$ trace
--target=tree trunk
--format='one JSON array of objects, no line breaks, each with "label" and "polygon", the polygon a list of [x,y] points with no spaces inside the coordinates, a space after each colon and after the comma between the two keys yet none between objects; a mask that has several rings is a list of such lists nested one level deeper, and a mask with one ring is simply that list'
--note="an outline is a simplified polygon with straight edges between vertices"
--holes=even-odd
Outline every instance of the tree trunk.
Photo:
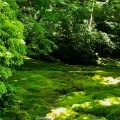
[{"label": "tree trunk", "polygon": [[91,32],[92,26],[93,17],[94,7],[94,3],[95,5],[94,1],[93,1],[91,13],[89,25],[88,27]]}]

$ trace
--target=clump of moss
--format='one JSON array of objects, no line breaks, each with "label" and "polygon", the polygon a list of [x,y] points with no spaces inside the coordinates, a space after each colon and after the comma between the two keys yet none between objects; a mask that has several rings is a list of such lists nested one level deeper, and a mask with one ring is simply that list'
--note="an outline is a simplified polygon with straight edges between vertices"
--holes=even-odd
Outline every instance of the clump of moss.
[{"label": "clump of moss", "polygon": [[81,115],[74,120],[108,120],[104,117],[98,117],[93,115],[87,114],[83,114]]},{"label": "clump of moss", "polygon": [[113,105],[115,106],[111,107],[110,111],[107,116],[108,119],[111,120],[120,120],[120,105]]},{"label": "clump of moss", "polygon": [[74,111],[70,109],[66,108],[59,108],[52,110],[48,115],[47,113],[47,117],[50,117],[57,120],[72,120],[76,117],[79,116],[77,115],[79,114]]},{"label": "clump of moss", "polygon": [[32,120],[29,114],[27,114],[29,113],[23,110],[16,112],[16,119],[19,120]]}]

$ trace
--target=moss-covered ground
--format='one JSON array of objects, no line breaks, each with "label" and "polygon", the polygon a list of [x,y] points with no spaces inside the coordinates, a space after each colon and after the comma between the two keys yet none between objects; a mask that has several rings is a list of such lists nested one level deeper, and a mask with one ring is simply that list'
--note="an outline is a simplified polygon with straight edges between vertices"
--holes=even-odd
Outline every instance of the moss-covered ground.
[{"label": "moss-covered ground", "polygon": [[21,67],[17,69],[13,76],[7,82],[12,85],[15,89],[14,102],[8,111],[7,116],[4,117],[4,120],[39,120],[39,119],[43,120],[49,118],[49,120],[106,120],[120,120],[120,70],[119,63],[101,66],[88,66],[74,65],[70,65],[51,63],[47,63],[42,61],[29,59],[25,60],[25,64]]}]

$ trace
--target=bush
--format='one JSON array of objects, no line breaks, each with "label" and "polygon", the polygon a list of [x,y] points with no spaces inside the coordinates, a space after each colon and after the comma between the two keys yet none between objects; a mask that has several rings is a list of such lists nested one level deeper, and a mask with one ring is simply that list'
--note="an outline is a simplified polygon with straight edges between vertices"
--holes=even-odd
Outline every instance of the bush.
[{"label": "bush", "polygon": [[[13,0],[11,1],[7,0],[3,1],[1,0],[0,3],[0,23],[3,23],[1,24],[0,25],[0,109],[5,110],[6,107],[11,103],[12,99],[13,99],[11,95],[13,94],[11,86],[7,84],[6,79],[11,76],[15,66],[20,66],[22,63],[23,65],[23,58],[22,56],[26,54],[26,47],[25,43],[23,39],[23,31],[24,27],[22,23],[21,22],[17,20],[17,12],[15,11],[18,11],[16,2]],[[13,4],[12,5],[12,8],[9,3]]]}]

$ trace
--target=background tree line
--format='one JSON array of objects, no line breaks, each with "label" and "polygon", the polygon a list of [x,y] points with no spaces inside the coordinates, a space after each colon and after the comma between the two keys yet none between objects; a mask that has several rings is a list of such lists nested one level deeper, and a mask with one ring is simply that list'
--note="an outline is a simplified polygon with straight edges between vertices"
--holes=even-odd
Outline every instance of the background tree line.
[{"label": "background tree line", "polygon": [[120,7],[120,2],[117,0],[108,0],[110,1],[102,0],[46,0],[34,0],[36,1],[28,0],[17,0],[17,4],[19,7],[19,12],[17,18],[23,23],[25,27],[24,32],[24,38],[26,42],[27,48],[27,55],[39,57],[48,56],[50,55],[64,62],[72,64],[89,64],[94,63],[98,56],[103,57],[119,57],[119,47],[120,17],[119,13]]}]

